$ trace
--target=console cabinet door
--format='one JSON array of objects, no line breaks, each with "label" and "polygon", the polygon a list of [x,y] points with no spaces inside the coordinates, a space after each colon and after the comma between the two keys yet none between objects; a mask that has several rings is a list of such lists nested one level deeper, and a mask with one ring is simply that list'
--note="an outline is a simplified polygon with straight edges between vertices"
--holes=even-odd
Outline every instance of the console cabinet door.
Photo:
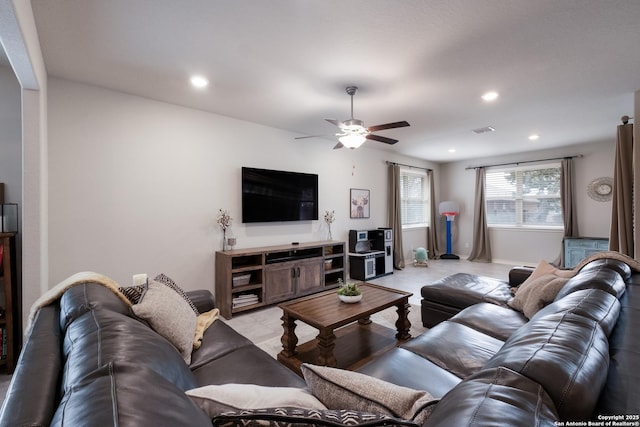
[{"label": "console cabinet door", "polygon": [[284,262],[271,264],[265,267],[265,287],[264,291],[265,297],[265,303],[269,304],[289,299],[295,296],[296,292],[295,281],[296,283],[296,268],[297,262]]},{"label": "console cabinet door", "polygon": [[296,295],[302,295],[322,290],[324,285],[323,281],[324,275],[324,262],[322,257],[300,261],[296,267],[297,284],[296,285]]}]

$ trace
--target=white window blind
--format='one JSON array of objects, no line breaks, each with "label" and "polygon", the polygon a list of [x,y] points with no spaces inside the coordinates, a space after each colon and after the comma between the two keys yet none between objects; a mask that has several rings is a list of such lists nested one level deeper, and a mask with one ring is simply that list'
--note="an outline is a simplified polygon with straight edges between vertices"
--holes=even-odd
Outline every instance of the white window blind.
[{"label": "white window blind", "polygon": [[560,195],[561,177],[560,179],[561,167],[559,163],[525,166],[486,170],[485,193],[487,224],[491,226],[548,227],[554,228],[563,227],[563,219]]},{"label": "white window blind", "polygon": [[428,225],[429,215],[429,190],[428,178],[426,172],[412,169],[402,169],[400,174],[401,186],[401,210],[402,228],[408,228],[425,227]]}]

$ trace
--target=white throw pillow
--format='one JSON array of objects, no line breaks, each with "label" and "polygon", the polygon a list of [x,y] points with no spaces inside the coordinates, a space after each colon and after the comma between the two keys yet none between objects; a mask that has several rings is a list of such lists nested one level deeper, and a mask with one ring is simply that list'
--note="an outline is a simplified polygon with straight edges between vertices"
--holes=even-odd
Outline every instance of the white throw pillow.
[{"label": "white throw pillow", "polygon": [[304,389],[291,387],[271,387],[249,384],[237,384],[231,383],[222,385],[209,385],[186,391],[186,393],[209,417],[213,418],[223,412],[229,411],[281,407],[291,407],[307,409],[327,409],[324,405],[308,391]]}]

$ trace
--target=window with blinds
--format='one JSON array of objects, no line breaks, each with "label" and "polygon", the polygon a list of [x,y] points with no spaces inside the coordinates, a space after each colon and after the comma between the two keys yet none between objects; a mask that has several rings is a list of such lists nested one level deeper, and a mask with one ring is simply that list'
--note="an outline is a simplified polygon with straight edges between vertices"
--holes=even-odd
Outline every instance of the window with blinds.
[{"label": "window with blinds", "polygon": [[548,228],[563,228],[563,216],[560,196],[561,176],[561,167],[559,163],[541,165],[509,167],[511,168],[492,169],[486,171],[485,192],[487,226],[543,227]]},{"label": "window with blinds", "polygon": [[426,172],[412,169],[403,169],[400,174],[401,188],[401,217],[403,229],[408,228],[427,227],[429,218],[429,191],[428,178]]}]

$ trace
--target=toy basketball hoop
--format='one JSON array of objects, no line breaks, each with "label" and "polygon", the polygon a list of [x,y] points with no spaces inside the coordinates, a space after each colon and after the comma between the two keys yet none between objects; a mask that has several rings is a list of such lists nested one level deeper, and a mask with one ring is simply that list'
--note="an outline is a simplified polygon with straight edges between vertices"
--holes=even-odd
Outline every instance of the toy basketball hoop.
[{"label": "toy basketball hoop", "polygon": [[459,259],[459,257],[452,253],[451,223],[459,213],[459,207],[457,202],[451,201],[444,201],[439,204],[439,213],[446,217],[446,241],[447,245],[446,254],[441,255],[439,259]]}]

